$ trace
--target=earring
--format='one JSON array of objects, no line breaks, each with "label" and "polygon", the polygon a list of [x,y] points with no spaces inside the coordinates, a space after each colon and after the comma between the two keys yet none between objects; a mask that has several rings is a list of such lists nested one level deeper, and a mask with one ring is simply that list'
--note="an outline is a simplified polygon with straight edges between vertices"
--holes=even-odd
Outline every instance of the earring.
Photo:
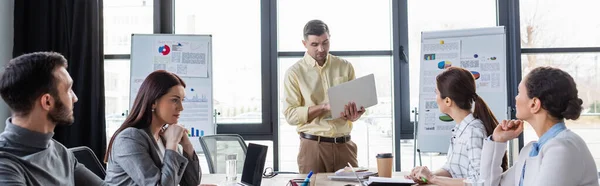
[{"label": "earring", "polygon": [[155,112],[155,109],[153,107],[152,112]]}]

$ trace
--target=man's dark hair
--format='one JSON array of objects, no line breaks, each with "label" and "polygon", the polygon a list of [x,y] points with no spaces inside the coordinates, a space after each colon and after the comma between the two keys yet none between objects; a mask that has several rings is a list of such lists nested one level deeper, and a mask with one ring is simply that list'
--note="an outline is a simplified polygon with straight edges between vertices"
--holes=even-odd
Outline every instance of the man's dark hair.
[{"label": "man's dark hair", "polygon": [[304,39],[306,40],[310,34],[311,35],[319,36],[326,33],[329,34],[329,29],[327,25],[323,21],[319,20],[311,20],[305,25],[303,33],[304,35]]},{"label": "man's dark hair", "polygon": [[53,96],[58,96],[57,83],[57,79],[52,72],[58,67],[67,67],[67,61],[61,54],[54,52],[36,52],[19,56],[9,61],[0,79],[0,93],[3,99],[16,116],[25,116],[30,113],[36,100],[44,94],[48,93]]}]

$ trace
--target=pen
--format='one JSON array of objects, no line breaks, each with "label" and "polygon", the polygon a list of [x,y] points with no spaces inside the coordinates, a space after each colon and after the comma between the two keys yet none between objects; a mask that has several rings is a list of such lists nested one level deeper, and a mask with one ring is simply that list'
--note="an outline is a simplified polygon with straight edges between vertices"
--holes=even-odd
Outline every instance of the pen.
[{"label": "pen", "polygon": [[425,183],[429,182],[428,181],[425,177],[421,177],[421,180]]},{"label": "pen", "polygon": [[310,177],[311,177],[313,173],[312,169],[307,176],[307,177],[304,181],[302,185],[303,186],[308,186],[308,184],[310,181]]}]

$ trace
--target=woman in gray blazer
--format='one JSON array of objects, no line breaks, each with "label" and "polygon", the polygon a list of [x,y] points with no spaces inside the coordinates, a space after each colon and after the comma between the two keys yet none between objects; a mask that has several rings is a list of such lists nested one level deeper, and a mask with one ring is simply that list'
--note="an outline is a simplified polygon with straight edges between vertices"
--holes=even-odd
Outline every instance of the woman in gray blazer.
[{"label": "woman in gray blazer", "polygon": [[123,124],[115,133],[111,139],[105,157],[107,164],[107,174],[104,180],[110,185],[129,185],[194,186],[199,185],[201,172],[196,154],[183,126],[176,124],[180,113],[183,109],[182,102],[185,92],[185,83],[176,75],[167,71],[159,70],[150,74],[141,85],[130,113]]}]

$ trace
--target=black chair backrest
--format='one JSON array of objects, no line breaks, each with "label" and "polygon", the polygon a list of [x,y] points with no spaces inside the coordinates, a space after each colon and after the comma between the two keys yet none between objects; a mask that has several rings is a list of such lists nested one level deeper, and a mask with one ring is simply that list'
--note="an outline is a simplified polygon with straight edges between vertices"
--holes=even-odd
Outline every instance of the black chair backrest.
[{"label": "black chair backrest", "polygon": [[83,165],[102,179],[104,179],[106,174],[105,172],[105,168],[90,148],[84,146],[80,146],[80,147],[69,148],[69,152],[70,150],[74,155],[78,161],[78,162],[83,164]]}]

